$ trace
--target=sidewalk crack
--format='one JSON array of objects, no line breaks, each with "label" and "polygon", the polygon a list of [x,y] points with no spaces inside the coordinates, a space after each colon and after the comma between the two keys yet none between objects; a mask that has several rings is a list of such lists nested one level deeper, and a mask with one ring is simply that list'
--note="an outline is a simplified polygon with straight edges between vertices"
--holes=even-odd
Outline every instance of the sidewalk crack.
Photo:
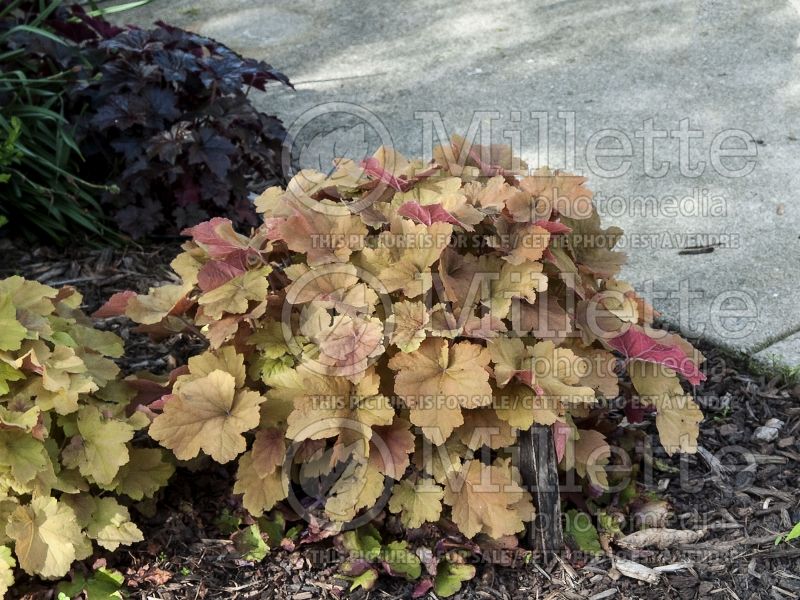
[{"label": "sidewalk crack", "polygon": [[776,344],[800,332],[800,324],[782,333],[777,334],[760,343],[755,345],[750,351],[753,354],[763,351]]}]

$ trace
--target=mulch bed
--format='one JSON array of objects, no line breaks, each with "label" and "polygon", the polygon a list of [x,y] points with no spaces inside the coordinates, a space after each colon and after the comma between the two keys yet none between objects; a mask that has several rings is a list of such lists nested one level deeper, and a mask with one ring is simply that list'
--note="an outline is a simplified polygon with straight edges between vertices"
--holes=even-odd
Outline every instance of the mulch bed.
[{"label": "mulch bed", "polygon": [[[454,596],[455,600],[554,598],[687,599],[800,599],[800,543],[775,543],[775,538],[800,520],[800,385],[783,382],[780,377],[748,372],[744,363],[715,348],[699,343],[706,356],[707,381],[697,388],[697,398],[707,416],[701,427],[700,443],[706,451],[693,455],[659,457],[655,464],[653,485],[672,506],[674,514],[667,527],[707,531],[701,541],[664,550],[616,553],[653,567],[685,562],[691,567],[663,575],[660,585],[650,585],[616,575],[611,558],[603,556],[584,565],[568,553],[544,563],[508,568],[482,564],[477,577]],[[106,559],[109,565],[125,572],[133,598],[253,598],[306,600],[335,597],[345,584],[336,577],[337,557],[324,546],[275,552],[257,565],[240,560],[214,522],[224,509],[236,506],[228,493],[233,475],[229,468],[214,465],[196,474],[181,469],[159,500],[158,509],[137,518],[145,533],[145,541]],[[114,292],[126,289],[145,291],[151,285],[172,280],[168,264],[180,247],[176,240],[136,249],[25,249],[25,245],[0,238],[0,277],[18,273],[54,286],[73,285],[83,293],[87,312],[91,312]],[[165,373],[199,349],[194,342],[182,338],[166,340],[156,346],[137,335],[121,320],[110,320],[106,326],[126,339],[128,353],[121,366],[127,373],[143,369]],[[352,598],[410,598],[410,585],[387,579],[369,593],[359,589]],[[771,417],[786,422],[777,440],[770,443],[753,441],[753,432]],[[26,597],[53,597],[52,590],[30,581]]]}]

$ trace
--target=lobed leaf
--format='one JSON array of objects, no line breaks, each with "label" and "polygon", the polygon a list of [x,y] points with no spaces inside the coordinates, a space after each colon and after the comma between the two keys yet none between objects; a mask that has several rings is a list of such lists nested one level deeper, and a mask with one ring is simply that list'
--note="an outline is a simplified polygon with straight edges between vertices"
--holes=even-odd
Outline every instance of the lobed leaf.
[{"label": "lobed leaf", "polygon": [[218,462],[229,462],[245,451],[246,443],[242,434],[258,426],[259,420],[258,408],[264,398],[254,391],[236,391],[236,380],[231,374],[217,369],[207,375],[184,384],[178,394],[172,396],[165,402],[163,412],[155,418],[149,430],[151,436],[173,451],[179,460],[187,460],[195,457],[202,450]]}]

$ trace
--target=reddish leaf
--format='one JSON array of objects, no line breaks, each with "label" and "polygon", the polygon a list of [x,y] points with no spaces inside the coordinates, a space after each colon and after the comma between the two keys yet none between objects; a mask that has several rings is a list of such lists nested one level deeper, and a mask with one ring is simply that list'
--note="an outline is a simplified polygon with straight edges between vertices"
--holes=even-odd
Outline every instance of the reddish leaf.
[{"label": "reddish leaf", "polygon": [[462,223],[451,214],[443,208],[441,204],[434,204],[423,206],[414,201],[410,201],[403,204],[398,210],[398,214],[411,219],[417,222],[428,226],[437,222],[443,222],[465,227]]},{"label": "reddish leaf", "polygon": [[225,218],[216,217],[212,219],[182,231],[182,235],[191,236],[195,242],[205,248],[211,258],[219,260],[224,259],[235,253],[246,252],[248,248],[247,243],[249,239],[234,232],[232,222]]},{"label": "reddish leaf", "polygon": [[555,450],[558,463],[561,461],[565,453],[567,442],[571,435],[571,427],[567,424],[557,420],[553,425],[553,435]]},{"label": "reddish leaf", "polygon": [[655,408],[651,405],[644,405],[637,399],[631,399],[625,406],[624,411],[627,418],[631,424],[635,424],[643,422],[646,414],[654,412]]},{"label": "reddish leaf", "polygon": [[179,376],[189,373],[188,366],[185,365],[174,369],[170,372],[168,380],[164,382],[150,379],[133,377],[125,380],[127,385],[135,391],[136,395],[129,405],[129,412],[141,405],[151,405],[166,395],[170,393],[172,387]]},{"label": "reddish leaf", "polygon": [[640,327],[632,326],[620,335],[606,340],[607,344],[622,354],[629,360],[636,359],[661,364],[684,376],[689,382],[695,385],[706,379],[706,375],[700,372],[695,362],[684,353],[678,346],[661,344],[646,334]]},{"label": "reddish leaf", "polygon": [[414,587],[412,593],[412,598],[416,599],[424,597],[433,587],[433,582],[430,578],[425,578],[418,582]]},{"label": "reddish leaf", "polygon": [[203,292],[208,292],[223,285],[232,279],[244,273],[246,269],[239,265],[230,263],[240,262],[242,261],[227,261],[211,261],[202,266],[198,274],[198,285]]},{"label": "reddish leaf", "polygon": [[77,293],[77,290],[74,286],[66,285],[59,289],[54,299],[54,303],[62,302],[63,301]]},{"label": "reddish leaf", "polygon": [[135,292],[128,290],[113,294],[106,303],[102,305],[99,309],[92,314],[92,318],[107,318],[120,316],[124,315],[130,300],[138,295]]},{"label": "reddish leaf", "polygon": [[533,224],[547,230],[552,234],[561,234],[568,233],[572,231],[572,229],[561,222],[548,220],[537,220]]},{"label": "reddish leaf", "polygon": [[367,173],[400,192],[404,192],[411,188],[411,182],[406,181],[399,179],[383,168],[378,160],[373,156],[362,161],[360,165]]}]

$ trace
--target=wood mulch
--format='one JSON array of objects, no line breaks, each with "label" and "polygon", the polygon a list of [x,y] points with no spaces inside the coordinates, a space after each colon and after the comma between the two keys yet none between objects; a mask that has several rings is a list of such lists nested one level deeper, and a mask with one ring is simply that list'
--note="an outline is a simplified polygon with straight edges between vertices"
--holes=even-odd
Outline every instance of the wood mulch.
[{"label": "wood mulch", "polygon": [[[703,343],[708,379],[696,391],[705,415],[700,438],[703,449],[699,454],[669,457],[661,456],[654,462],[652,485],[673,507],[667,527],[706,531],[701,541],[663,550],[615,551],[615,557],[627,557],[650,567],[687,563],[680,571],[662,573],[659,584],[648,584],[619,575],[608,555],[585,564],[567,552],[551,560],[510,568],[479,564],[478,576],[453,597],[457,600],[576,599],[728,599],[783,600],[800,598],[800,543],[775,543],[775,539],[800,520],[800,385],[782,381],[781,377],[748,372],[743,362]],[[345,583],[335,576],[339,557],[324,544],[293,551],[278,550],[256,565],[240,559],[214,523],[225,508],[236,508],[236,501],[230,495],[231,469],[216,465],[194,474],[182,469],[162,495],[157,506],[143,506],[137,520],[145,531],[145,541],[104,559],[125,573],[132,598],[192,598],[306,600],[339,597]],[[94,310],[114,292],[126,289],[145,291],[151,285],[171,280],[168,263],[178,250],[179,241],[121,250],[27,248],[0,238],[0,277],[17,273],[52,285],[73,285],[83,293],[87,312]],[[127,373],[142,369],[164,372],[183,362],[198,349],[195,343],[178,337],[155,345],[135,334],[123,320],[110,320],[106,326],[126,339],[128,353],[121,366]],[[351,598],[393,599],[410,597],[410,585],[387,579],[371,592],[356,591]],[[772,417],[785,422],[777,439],[769,443],[753,441],[754,430]],[[36,582],[26,582],[25,598],[54,598],[53,589]]]}]

